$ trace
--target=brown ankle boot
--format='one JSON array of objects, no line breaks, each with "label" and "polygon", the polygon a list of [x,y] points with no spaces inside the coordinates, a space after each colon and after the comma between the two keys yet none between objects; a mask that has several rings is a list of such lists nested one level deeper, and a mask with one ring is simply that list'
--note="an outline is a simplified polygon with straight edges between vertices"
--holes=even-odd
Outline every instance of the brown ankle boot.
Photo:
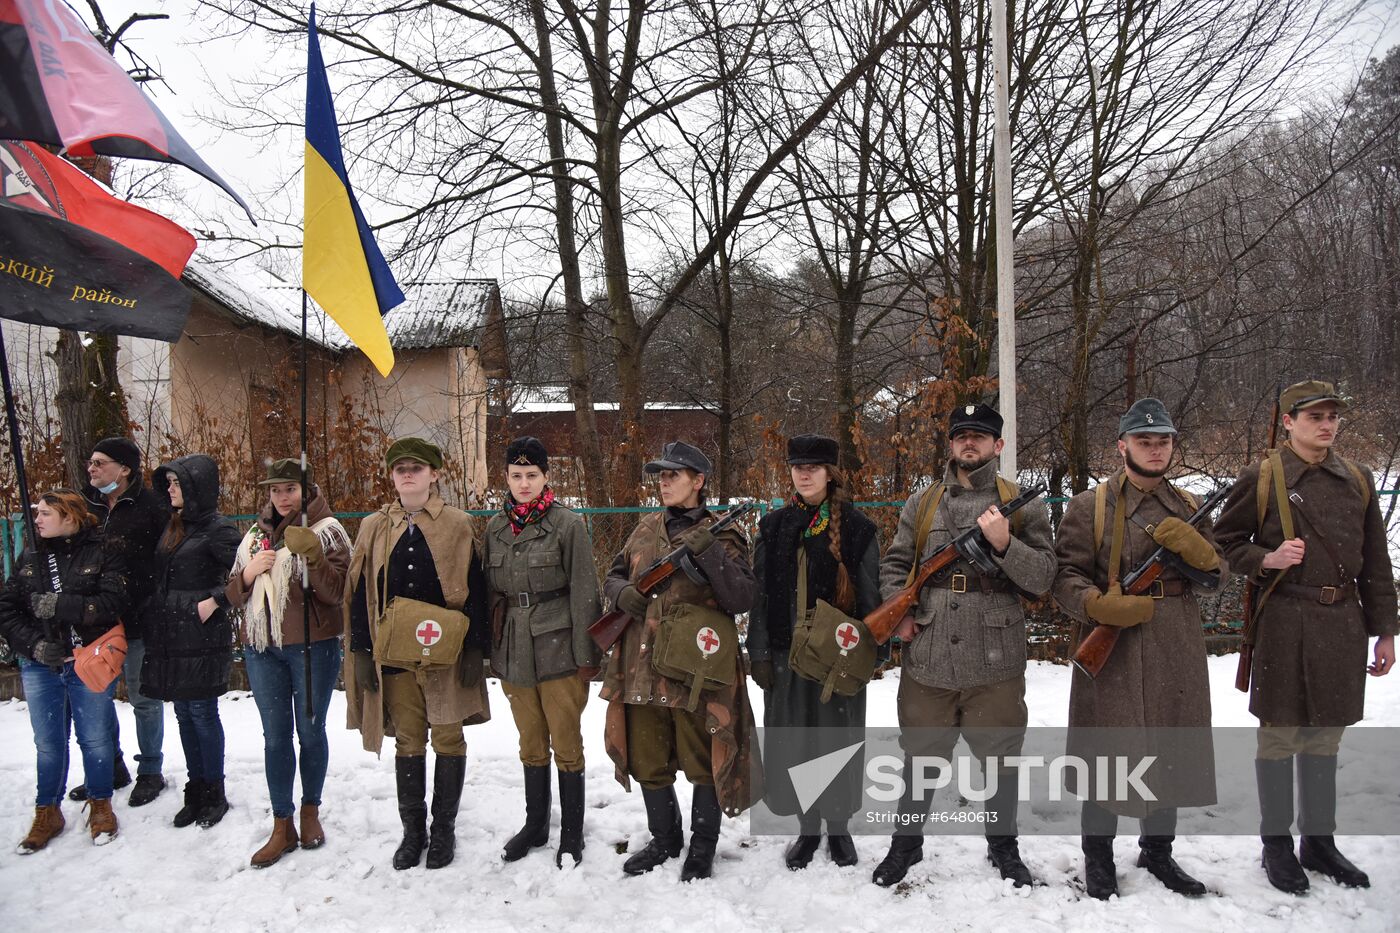
[{"label": "brown ankle boot", "polygon": [[298,836],[291,817],[282,818],[274,817],[274,824],[269,840],[251,858],[250,863],[253,868],[265,868],[278,862],[282,856],[298,848]]},{"label": "brown ankle boot", "polygon": [[66,824],[59,805],[36,807],[34,820],[27,835],[20,843],[18,849],[19,854],[30,854],[45,848],[47,844],[64,830]]},{"label": "brown ankle boot", "polygon": [[321,847],[325,841],[325,835],[319,819],[319,806],[303,804],[300,811],[300,832],[301,848],[306,849],[315,849]]},{"label": "brown ankle boot", "polygon": [[100,846],[105,845],[112,841],[118,833],[118,823],[112,808],[111,798],[104,799],[89,799],[88,804],[88,825],[94,845]]}]

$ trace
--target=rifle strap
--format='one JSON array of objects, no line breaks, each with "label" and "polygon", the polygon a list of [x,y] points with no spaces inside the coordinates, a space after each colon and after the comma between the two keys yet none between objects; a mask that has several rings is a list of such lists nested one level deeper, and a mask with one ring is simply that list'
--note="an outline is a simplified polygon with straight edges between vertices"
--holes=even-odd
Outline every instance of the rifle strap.
[{"label": "rifle strap", "polygon": [[[1000,504],[1004,506],[1020,495],[1020,487],[1015,483],[997,473],[996,480]],[[1020,510],[1011,516],[1012,535],[1020,537],[1024,522],[1024,510]]]},{"label": "rifle strap", "polygon": [[924,546],[931,531],[935,515],[945,492],[945,485],[940,482],[933,485],[924,492],[917,514],[915,544],[910,570],[906,579],[905,587],[912,585],[920,564]]},{"label": "rifle strap", "polygon": [[[1126,527],[1126,509],[1123,505],[1122,497],[1126,474],[1119,476],[1115,501],[1114,526],[1110,554],[1108,586],[1112,586],[1119,578]],[[1107,497],[1110,490],[1110,483],[1102,482],[1095,489],[1094,520],[1094,548],[1095,554],[1101,548],[1104,536],[1106,520]]]}]

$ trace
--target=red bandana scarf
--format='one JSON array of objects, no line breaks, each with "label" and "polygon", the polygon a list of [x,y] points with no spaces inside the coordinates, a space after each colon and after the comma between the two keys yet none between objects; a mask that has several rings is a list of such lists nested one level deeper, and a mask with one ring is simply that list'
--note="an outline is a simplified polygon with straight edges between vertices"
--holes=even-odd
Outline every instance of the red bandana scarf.
[{"label": "red bandana scarf", "polygon": [[530,502],[523,504],[516,504],[513,499],[506,505],[505,510],[510,520],[512,533],[516,536],[527,526],[538,521],[547,511],[556,499],[551,487],[546,486],[542,493]]}]

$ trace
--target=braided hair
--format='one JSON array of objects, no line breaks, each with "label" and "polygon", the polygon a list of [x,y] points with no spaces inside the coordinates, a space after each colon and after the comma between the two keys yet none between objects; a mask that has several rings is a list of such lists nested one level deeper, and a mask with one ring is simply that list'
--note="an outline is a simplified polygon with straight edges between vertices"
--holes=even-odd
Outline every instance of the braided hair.
[{"label": "braided hair", "polygon": [[837,565],[837,580],[834,597],[836,607],[847,614],[853,609],[855,601],[854,588],[841,554],[841,520],[842,504],[850,502],[850,494],[846,484],[846,477],[835,464],[825,464],[828,474],[827,498],[830,504],[830,517],[828,526],[829,550]]}]

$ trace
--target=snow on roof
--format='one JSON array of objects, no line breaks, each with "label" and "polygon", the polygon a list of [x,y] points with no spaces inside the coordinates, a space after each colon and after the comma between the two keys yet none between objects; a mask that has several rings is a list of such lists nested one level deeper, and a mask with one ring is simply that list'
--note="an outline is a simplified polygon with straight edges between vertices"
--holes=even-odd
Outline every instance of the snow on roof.
[{"label": "snow on roof", "polygon": [[[461,281],[413,283],[403,287],[407,300],[385,315],[385,324],[393,348],[412,349],[472,346],[499,289],[494,279],[470,279]],[[301,330],[301,289],[246,260],[219,264],[195,256],[185,269],[184,280],[242,320],[299,337]],[[335,352],[352,349],[352,344],[342,328],[312,303],[308,309],[308,340]]]},{"label": "snow on roof", "polygon": [[[518,386],[513,389],[510,410],[512,414],[536,414],[573,411],[574,407],[568,398],[567,385],[540,385],[536,386]],[[687,402],[647,402],[644,409],[648,411],[702,411],[709,410],[704,404]],[[620,406],[617,402],[594,402],[594,411],[618,411]]]}]

